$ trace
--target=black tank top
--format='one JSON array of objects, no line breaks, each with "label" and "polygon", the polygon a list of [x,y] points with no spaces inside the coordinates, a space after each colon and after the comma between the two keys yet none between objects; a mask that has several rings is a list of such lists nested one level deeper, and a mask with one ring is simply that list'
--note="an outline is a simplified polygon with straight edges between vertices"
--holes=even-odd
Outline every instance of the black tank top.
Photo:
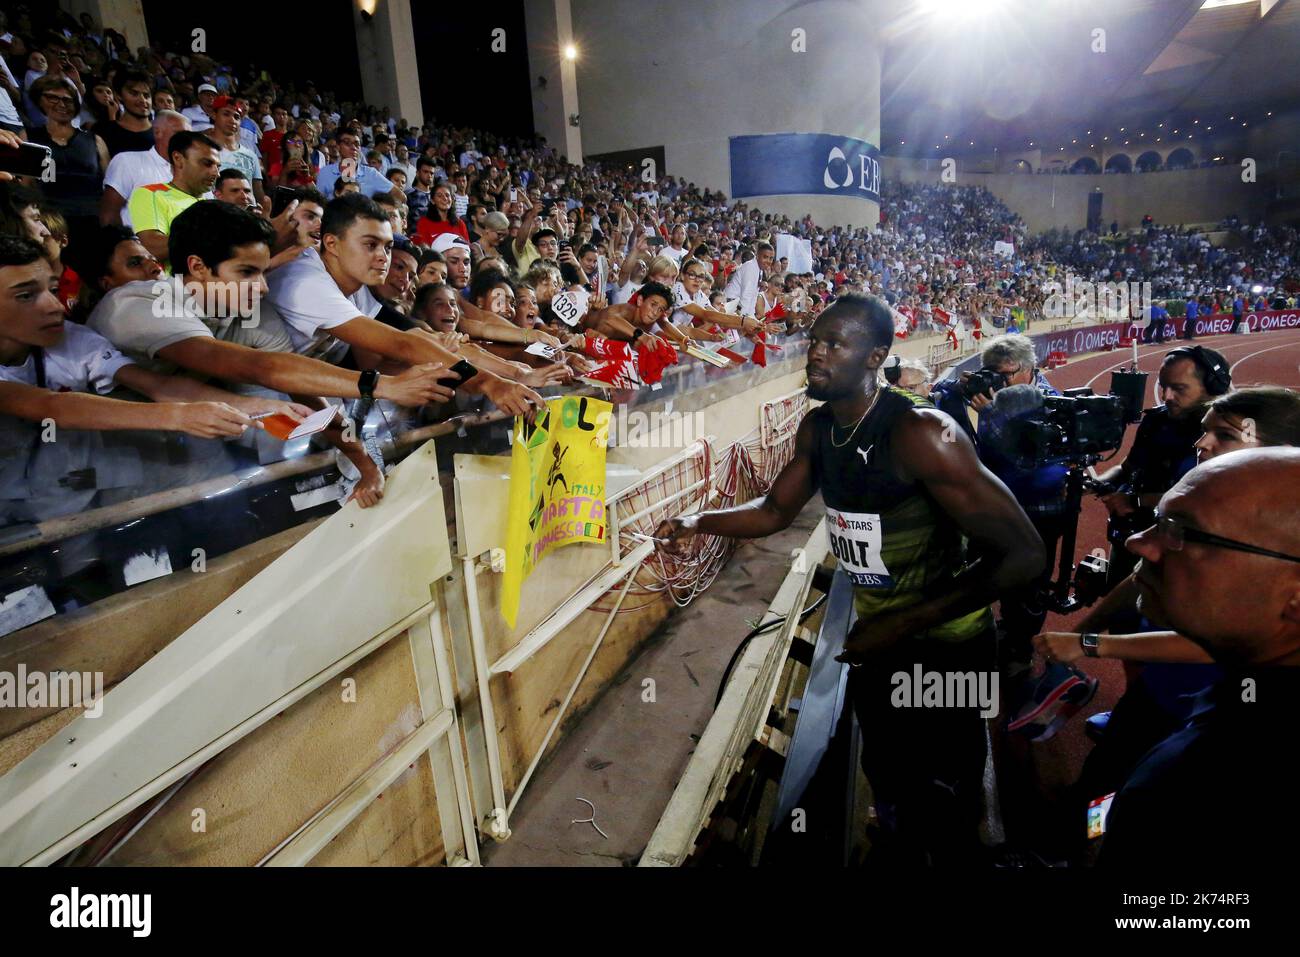
[{"label": "black tank top", "polygon": [[[832,551],[855,585],[858,616],[863,619],[919,603],[927,593],[956,575],[965,564],[965,540],[959,527],[939,507],[920,483],[898,479],[893,463],[892,434],[900,419],[913,408],[934,408],[929,402],[898,388],[883,387],[875,405],[848,442],[845,428],[837,426],[828,404],[809,413],[813,429],[813,477],[826,505],[827,529]],[[955,641],[972,637],[992,626],[992,614],[987,607],[942,624],[919,636]]]},{"label": "black tank top", "polygon": [[97,216],[103,188],[103,171],[100,167],[95,134],[78,129],[65,146],[55,142],[50,135],[47,127],[42,126],[31,131],[30,140],[50,147],[55,167],[54,181],[41,183],[43,194],[67,217]]}]

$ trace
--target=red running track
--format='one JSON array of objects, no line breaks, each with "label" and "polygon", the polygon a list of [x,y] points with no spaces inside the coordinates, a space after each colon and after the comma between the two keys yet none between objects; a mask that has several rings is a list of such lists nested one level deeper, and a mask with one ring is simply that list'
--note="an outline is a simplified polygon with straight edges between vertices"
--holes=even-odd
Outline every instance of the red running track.
[{"label": "red running track", "polygon": [[[1191,342],[1169,341],[1162,345],[1139,346],[1139,370],[1150,373],[1148,408],[1159,403],[1154,391],[1160,364],[1165,353],[1180,345],[1197,344],[1212,348],[1224,355],[1231,365],[1233,384],[1238,387],[1266,384],[1300,388],[1300,328],[1246,335],[1201,337]],[[1091,713],[1110,709],[1124,689],[1124,677],[1120,663],[1112,661],[1089,661],[1083,668],[1102,681],[1095,698],[1080,715],[1071,720],[1052,740],[1031,746],[1032,759],[1040,787],[1050,795],[1075,779],[1091,744],[1083,732],[1083,719]],[[1059,389],[1087,386],[1102,394],[1109,390],[1110,373],[1132,363],[1132,348],[1082,357],[1046,374],[1050,382]],[[1080,520],[1076,557],[1087,554],[1095,547],[1108,548],[1105,537],[1106,511],[1095,498],[1086,495]],[[1048,615],[1045,629],[1070,631],[1072,622],[1082,617],[1083,611],[1070,616]],[[1127,452],[1137,426],[1130,427],[1122,450],[1111,462],[1119,462]],[[1110,464],[1098,465],[1098,471],[1104,471]]]}]

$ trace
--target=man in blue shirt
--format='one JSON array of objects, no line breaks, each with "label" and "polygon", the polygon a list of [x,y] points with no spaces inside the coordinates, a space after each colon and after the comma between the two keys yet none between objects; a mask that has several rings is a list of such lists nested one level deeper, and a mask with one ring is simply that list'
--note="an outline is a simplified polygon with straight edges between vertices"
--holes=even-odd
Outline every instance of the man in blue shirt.
[{"label": "man in blue shirt", "polygon": [[1190,340],[1196,338],[1195,333],[1195,327],[1200,310],[1198,300],[1193,296],[1189,296],[1186,301],[1185,314],[1186,320],[1182,338]]},{"label": "man in blue shirt", "polygon": [[1143,337],[1143,342],[1147,344],[1154,342],[1163,343],[1165,323],[1169,315],[1162,302],[1154,302],[1149,309],[1149,321]]},{"label": "man in blue shirt", "polygon": [[360,142],[356,134],[350,130],[344,130],[338,134],[336,141],[339,147],[340,161],[323,166],[317,177],[317,187],[327,198],[333,196],[335,183],[343,174],[343,167],[347,168],[348,178],[359,182],[361,194],[372,197],[376,192],[388,192],[394,189],[393,183],[377,170],[361,161],[359,153]]},{"label": "man in blue shirt", "polygon": [[1233,298],[1233,322],[1230,331],[1232,333],[1238,333],[1243,317],[1245,305],[1243,297],[1238,294]]}]

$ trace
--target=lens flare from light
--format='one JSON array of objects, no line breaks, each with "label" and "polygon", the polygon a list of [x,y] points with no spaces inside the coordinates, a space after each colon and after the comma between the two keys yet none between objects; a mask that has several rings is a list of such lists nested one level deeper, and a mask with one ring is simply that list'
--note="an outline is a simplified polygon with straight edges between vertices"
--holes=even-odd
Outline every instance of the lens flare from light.
[{"label": "lens flare from light", "polygon": [[999,11],[1004,4],[1004,0],[918,0],[920,13],[938,18],[961,20],[965,21],[974,20]]}]

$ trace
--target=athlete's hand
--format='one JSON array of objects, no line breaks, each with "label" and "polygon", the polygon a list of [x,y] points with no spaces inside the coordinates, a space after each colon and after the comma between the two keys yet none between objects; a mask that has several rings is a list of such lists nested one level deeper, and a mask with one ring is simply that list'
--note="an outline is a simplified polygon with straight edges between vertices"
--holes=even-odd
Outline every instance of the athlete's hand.
[{"label": "athlete's hand", "polygon": [[522,415],[530,423],[534,421],[539,408],[545,404],[545,400],[529,387],[521,383],[506,380],[493,374],[484,374],[484,379],[481,389],[482,393],[500,409],[511,415]]},{"label": "athlete's hand", "polygon": [[656,549],[674,558],[683,558],[687,553],[691,539],[697,534],[699,516],[694,514],[666,519],[657,528],[655,537],[661,541],[656,541]]},{"label": "athlete's hand", "polygon": [[921,629],[905,611],[886,613],[867,620],[861,620],[850,630],[845,642],[844,649],[834,660],[855,665],[864,664],[877,654],[892,648],[900,641],[915,634]]}]

